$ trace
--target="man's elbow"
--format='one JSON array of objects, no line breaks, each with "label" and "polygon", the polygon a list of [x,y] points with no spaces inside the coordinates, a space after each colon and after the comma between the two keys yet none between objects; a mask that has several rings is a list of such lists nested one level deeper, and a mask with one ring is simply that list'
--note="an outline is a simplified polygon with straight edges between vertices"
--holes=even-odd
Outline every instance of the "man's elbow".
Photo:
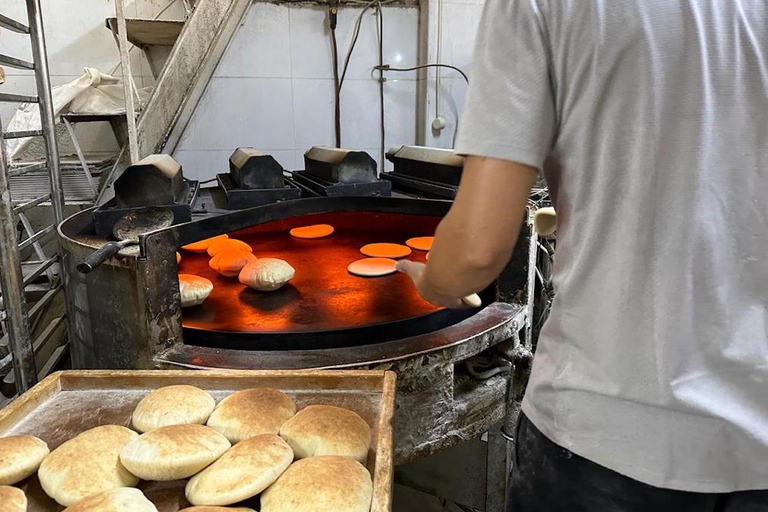
[{"label": "man's elbow", "polygon": [[512,251],[507,247],[497,246],[476,246],[469,249],[464,256],[464,265],[468,271],[479,276],[490,276],[494,278],[501,272],[509,260]]}]

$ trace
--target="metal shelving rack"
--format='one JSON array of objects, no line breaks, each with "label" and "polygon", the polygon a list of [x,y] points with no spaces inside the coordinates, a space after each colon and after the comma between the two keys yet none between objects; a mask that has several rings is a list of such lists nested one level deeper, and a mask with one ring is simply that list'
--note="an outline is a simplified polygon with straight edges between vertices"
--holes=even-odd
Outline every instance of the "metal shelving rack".
[{"label": "metal shelving rack", "polygon": [[[39,244],[55,233],[56,227],[63,219],[65,205],[60,168],[60,161],[55,132],[55,123],[40,0],[17,0],[26,2],[29,26],[0,14],[0,28],[30,36],[33,60],[30,62],[0,54],[0,64],[19,69],[33,70],[36,79],[37,97],[0,92],[0,102],[35,103],[39,105],[41,129],[21,132],[5,132],[0,121],[0,280],[3,302],[0,314],[6,333],[3,338],[9,344],[11,357],[16,391],[21,394],[32,386],[53,367],[66,351],[66,346],[58,347],[41,369],[36,368],[35,353],[67,318],[56,318],[36,339],[32,339],[29,318],[43,309],[61,290],[61,280],[53,272],[60,255],[46,256]],[[24,137],[44,137],[46,156],[45,162],[12,169],[6,155],[6,139]],[[19,204],[14,203],[8,181],[12,177],[47,168],[50,188],[46,194]],[[36,206],[51,205],[53,222],[35,233],[25,213]],[[26,288],[43,273],[47,274],[50,288],[28,312],[26,298]],[[22,269],[21,251],[33,246],[39,259],[25,273]],[[22,224],[26,239],[19,241],[17,222]],[[6,361],[0,359],[0,366]]]}]

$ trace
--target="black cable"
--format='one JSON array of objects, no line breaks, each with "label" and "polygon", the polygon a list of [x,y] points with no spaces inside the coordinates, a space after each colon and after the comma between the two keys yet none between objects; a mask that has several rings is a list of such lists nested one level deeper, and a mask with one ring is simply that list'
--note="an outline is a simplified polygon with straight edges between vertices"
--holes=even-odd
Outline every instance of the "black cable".
[{"label": "black cable", "polygon": [[357,22],[353,34],[353,38],[349,49],[345,57],[344,63],[341,76],[340,83],[340,88],[342,87],[347,71],[350,59],[354,49],[359,36],[362,17],[360,17]]},{"label": "black cable", "polygon": [[214,178],[206,180],[202,181],[199,181],[199,184],[205,184],[217,181],[217,178]]},{"label": "black cable", "polygon": [[380,106],[380,132],[381,136],[380,147],[380,172],[384,172],[385,138],[385,115],[384,92],[384,84],[385,80],[383,71],[384,67],[383,60],[383,11],[381,1],[377,0],[379,29],[378,46],[378,55],[379,65],[377,66],[379,73],[378,86],[379,84]]},{"label": "black cable", "polygon": [[339,85],[339,91],[342,88],[349,64],[351,56],[353,52],[360,33],[362,21],[365,13],[375,2],[375,0],[373,0],[366,5],[361,12],[356,21],[352,39],[347,53],[345,57],[343,68]]},{"label": "black cable", "polygon": [[341,148],[341,122],[340,99],[340,83],[338,65],[338,49],[337,45],[336,32],[338,8],[332,4],[329,8],[329,18],[333,60],[334,96],[335,101],[334,114],[335,144],[337,148]]},{"label": "black cable", "polygon": [[380,68],[385,71],[408,72],[426,68],[435,67],[441,67],[451,69],[456,71],[461,74],[467,83],[469,83],[468,77],[464,71],[457,67],[451,65],[445,64],[435,63],[437,64],[428,64],[416,66],[408,68],[395,68],[388,65],[378,66],[374,69],[378,69]]}]

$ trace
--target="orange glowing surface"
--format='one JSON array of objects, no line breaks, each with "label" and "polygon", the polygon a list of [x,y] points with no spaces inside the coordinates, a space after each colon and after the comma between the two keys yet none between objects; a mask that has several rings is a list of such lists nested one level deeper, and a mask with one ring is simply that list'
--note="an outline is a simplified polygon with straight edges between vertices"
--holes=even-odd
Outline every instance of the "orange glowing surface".
[{"label": "orange glowing surface", "polygon": [[359,250],[363,255],[375,258],[384,258],[397,259],[409,256],[412,252],[410,248],[401,244],[389,243],[372,243],[364,246]]},{"label": "orange glowing surface", "polygon": [[215,256],[216,254],[225,250],[238,250],[248,252],[253,252],[252,246],[240,240],[230,238],[218,241],[210,245],[207,250],[208,256]]},{"label": "orange glowing surface", "polygon": [[431,250],[434,241],[434,237],[428,236],[430,237],[417,237],[406,240],[406,245],[411,248],[417,250],[423,251],[427,251]]},{"label": "orange glowing surface", "polygon": [[[349,274],[347,267],[361,258],[359,248],[373,242],[404,240],[434,231],[440,221],[440,217],[360,212],[342,212],[303,216],[256,226],[229,234],[253,246],[256,258],[277,258],[285,260],[296,269],[296,275],[287,286],[272,292],[260,292],[249,288],[234,279],[222,276],[208,266],[209,258],[201,254],[186,254],[180,265],[180,272],[198,275],[209,279],[215,287],[203,305],[182,310],[182,323],[185,328],[230,332],[252,333],[309,332],[349,329],[415,318],[436,312],[441,309],[423,300],[418,294],[408,276],[397,272],[380,278],[366,279]],[[321,223],[334,225],[334,236],[309,241],[291,237],[289,229]],[[415,261],[424,261],[424,252],[410,256]]]},{"label": "orange glowing surface", "polygon": [[318,224],[316,225],[306,226],[290,229],[290,235],[297,238],[306,239],[312,239],[323,238],[331,235],[334,231],[333,226],[326,224]]},{"label": "orange glowing surface", "polygon": [[362,277],[380,277],[392,274],[396,272],[396,261],[388,258],[363,258],[352,263],[348,266],[348,270],[351,274]]},{"label": "orange glowing surface", "polygon": [[225,235],[219,235],[187,245],[181,247],[183,249],[190,252],[202,253],[206,252],[209,246],[214,243],[228,238],[228,235],[224,234]]}]

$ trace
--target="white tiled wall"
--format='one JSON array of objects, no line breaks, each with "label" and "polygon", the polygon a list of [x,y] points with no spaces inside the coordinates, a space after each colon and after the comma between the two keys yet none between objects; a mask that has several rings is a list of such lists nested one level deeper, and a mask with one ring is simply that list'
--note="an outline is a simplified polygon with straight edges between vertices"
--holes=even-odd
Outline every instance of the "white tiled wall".
[{"label": "white tiled wall", "polygon": [[[472,74],[472,56],[475,38],[478,28],[485,0],[440,0],[442,4],[442,49],[441,62],[455,66],[465,71],[471,80]],[[421,143],[429,146],[451,148],[453,144],[458,121],[462,111],[466,89],[466,81],[452,69],[440,68],[440,88],[437,95],[438,112],[446,121],[446,127],[441,131],[433,131],[431,126],[436,114],[435,106],[436,98],[435,79],[436,69],[430,69],[426,78],[426,115],[423,120],[425,137]],[[429,11],[424,18],[428,20],[427,26],[423,28],[427,33],[427,59],[429,63],[437,63],[437,46],[438,0],[427,0],[421,5]]]},{"label": "white tiled wall", "polygon": [[[225,168],[228,155],[239,145],[255,145],[276,155],[286,168],[301,168],[304,151],[313,144],[333,144],[333,90],[330,43],[327,25],[327,8],[255,2],[229,46],[175,153],[190,177],[209,177]],[[52,81],[55,86],[75,79],[86,66],[119,75],[117,50],[109,30],[104,27],[104,19],[114,15],[114,0],[42,0]],[[463,79],[452,70],[442,70],[438,112],[447,119],[447,127],[439,133],[430,130],[435,114],[434,69],[424,76],[424,97],[418,98],[416,72],[387,74],[385,89],[385,147],[414,143],[451,147],[466,88]],[[380,144],[378,92],[373,67],[377,62],[376,21],[372,11],[367,12],[342,91],[342,145],[368,150],[378,160]],[[423,0],[424,21],[420,28],[417,8],[391,7],[384,8],[384,62],[401,68],[436,60],[437,0]],[[442,62],[461,67],[471,75],[471,53],[484,0],[443,0]],[[126,0],[128,16],[153,17],[169,5],[160,18],[182,19],[183,11],[181,0]],[[87,151],[109,153],[118,149],[109,125],[79,125],[79,136]],[[27,37],[7,31],[0,31],[0,52],[29,59],[31,54]],[[6,68],[7,80],[1,88],[6,92],[34,94],[34,80],[29,72]],[[346,54],[358,8],[342,7],[339,15],[338,36],[340,59]],[[143,54],[137,50],[131,51],[132,69],[137,85],[146,86],[154,82]],[[1,13],[26,22],[26,14],[22,0],[6,0],[0,8]],[[0,103],[0,119],[7,125],[16,106]],[[421,28],[428,44],[419,63],[418,33]],[[417,116],[417,99],[424,104],[425,116]],[[417,140],[417,124],[425,136]]]},{"label": "white tiled wall", "polygon": [[[114,72],[115,76],[120,76],[118,51],[111,33],[105,26],[106,18],[115,16],[114,0],[42,0],[42,9],[49,61],[49,70],[53,86],[64,84],[80,76],[84,67],[94,67],[105,73]],[[117,150],[117,144],[108,123],[92,123],[77,125],[78,139],[89,153],[110,153]],[[166,6],[171,5],[160,17],[183,20],[183,3],[179,0],[125,0],[127,16],[153,18]],[[13,56],[27,60],[31,60],[31,48],[28,36],[0,29],[0,53]],[[30,71],[6,68],[7,81],[0,88],[4,92],[22,94],[36,94],[34,79]],[[143,53],[134,49],[131,53],[131,69],[137,86],[152,85],[154,81]],[[26,8],[24,0],[0,0],[0,13],[27,24]],[[0,103],[0,115],[3,125],[8,125],[17,105],[8,103]]]},{"label": "white tiled wall", "polygon": [[[227,158],[237,146],[252,146],[271,153],[287,169],[302,168],[304,151],[313,145],[334,145],[334,105],[332,59],[326,7],[294,6],[257,2],[252,5],[221,60],[174,153],[183,166],[186,177],[207,179],[227,169]],[[370,9],[364,16],[361,32],[349,65],[341,94],[342,146],[368,150],[377,161],[380,153],[380,125],[378,85],[373,68],[378,62],[376,18]],[[386,147],[416,143],[416,73],[391,73],[384,84]],[[418,8],[384,7],[383,50],[385,62],[395,66],[411,66],[417,64]],[[359,8],[343,7],[339,10],[337,36],[341,63],[346,54]]]}]

